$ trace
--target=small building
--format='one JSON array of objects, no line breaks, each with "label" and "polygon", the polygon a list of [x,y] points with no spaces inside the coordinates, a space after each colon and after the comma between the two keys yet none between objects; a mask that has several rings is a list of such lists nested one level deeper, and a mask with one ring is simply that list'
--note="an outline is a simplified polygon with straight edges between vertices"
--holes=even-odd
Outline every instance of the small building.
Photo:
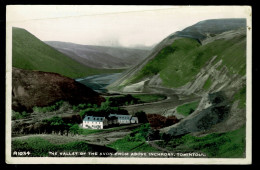
[{"label": "small building", "polygon": [[83,128],[92,129],[102,129],[105,127],[103,126],[108,126],[108,120],[104,117],[88,116],[86,116],[83,120],[82,128],[83,126]]},{"label": "small building", "polygon": [[138,118],[136,117],[131,116],[133,115],[124,115],[114,114],[110,114],[109,117],[112,116],[114,116],[118,118],[118,123],[121,124],[125,124],[138,123]]},{"label": "small building", "polygon": [[138,123],[138,118],[136,117],[131,117],[131,122],[132,124],[137,123]]},{"label": "small building", "polygon": [[82,127],[88,129],[103,129],[104,127],[116,125],[125,124],[129,124],[138,123],[138,118],[131,115],[124,115],[112,114],[108,114],[110,115],[105,117],[95,116],[85,116],[85,118],[83,120]]},{"label": "small building", "polygon": [[106,118],[108,121],[108,125],[118,125],[119,124],[118,119],[116,116],[110,116]]}]

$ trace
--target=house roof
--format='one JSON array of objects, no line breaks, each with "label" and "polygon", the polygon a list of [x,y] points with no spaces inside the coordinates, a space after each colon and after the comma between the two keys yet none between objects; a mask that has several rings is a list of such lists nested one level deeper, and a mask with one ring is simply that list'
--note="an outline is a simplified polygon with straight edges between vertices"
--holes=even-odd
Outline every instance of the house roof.
[{"label": "house roof", "polygon": [[[117,119],[122,120],[126,120],[137,119],[137,117],[132,117],[132,115],[125,115],[113,114],[109,114],[109,116],[107,118],[109,120],[113,120]],[[86,117],[82,120],[85,121],[99,122],[103,122],[106,118],[106,117],[96,116],[84,116]]]},{"label": "house roof", "polygon": [[125,120],[131,119],[132,115],[124,115],[114,114],[110,114],[109,117],[110,117],[114,116],[118,118],[118,119]]},{"label": "house roof", "polygon": [[122,115],[118,116],[118,119],[126,120],[130,120],[132,116],[130,115],[125,115],[121,116]]},{"label": "house roof", "polygon": [[110,116],[112,117],[107,117],[108,120],[115,120],[119,119],[115,116]]},{"label": "house roof", "polygon": [[90,116],[86,116],[83,120],[83,121],[87,121],[98,122],[103,122],[105,118],[106,117],[102,117]]}]

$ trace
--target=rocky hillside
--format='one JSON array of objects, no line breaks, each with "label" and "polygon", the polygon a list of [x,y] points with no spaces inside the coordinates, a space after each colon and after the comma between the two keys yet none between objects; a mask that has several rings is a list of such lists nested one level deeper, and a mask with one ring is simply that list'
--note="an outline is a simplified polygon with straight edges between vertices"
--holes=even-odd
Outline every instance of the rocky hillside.
[{"label": "rocky hillside", "polygon": [[32,71],[15,68],[13,66],[12,73],[12,110],[20,112],[25,111],[30,112],[35,105],[40,107],[47,106],[53,104],[58,101],[62,100],[70,102],[72,104],[89,103],[96,104],[100,104],[105,99],[99,96],[99,94],[95,92],[91,89],[82,84],[81,84],[70,78],[65,77],[59,74],[39,71]]},{"label": "rocky hillside", "polygon": [[[208,26],[206,30],[202,29],[196,38],[189,38],[197,35],[199,24],[203,29],[208,22],[210,26],[214,20],[209,20],[201,22],[190,27],[184,29],[186,37],[179,32],[173,34],[167,37],[154,48],[148,57],[133,68],[124,73],[121,79],[109,86],[110,90],[129,92],[133,91],[140,92],[147,88],[142,85],[153,86],[159,86],[169,88],[180,88],[182,92],[193,93],[197,90],[203,93],[202,88],[206,89],[206,91],[215,89],[220,90],[216,85],[209,87],[214,80],[212,80],[215,75],[212,71],[216,67],[218,71],[223,70],[218,74],[224,77],[222,81],[227,83],[223,73],[232,74],[227,77],[233,77],[237,75],[242,78],[245,74],[246,60],[246,39],[245,20],[234,20],[234,25],[232,25],[233,19],[219,20],[217,24],[225,23],[227,25],[223,28],[219,26],[219,27]],[[202,76],[203,72],[212,73],[213,77],[208,75],[206,76]],[[204,31],[205,39],[201,37],[203,30]],[[195,33],[190,31],[189,34],[186,30],[195,30]],[[199,84],[193,83],[193,81],[198,80]],[[186,87],[190,87],[188,90],[182,90]],[[202,79],[198,79],[195,77],[203,77]],[[194,35],[188,38],[187,35]],[[215,79],[220,80],[216,75]],[[218,33],[223,30],[225,32]],[[232,28],[235,30],[230,30]]]},{"label": "rocky hillside", "polygon": [[[200,133],[203,131],[213,132],[214,126],[216,131],[227,131],[238,128],[245,124],[246,72],[246,19],[220,19],[218,20],[208,20],[200,22],[181,31],[174,33],[167,37],[154,48],[147,58],[131,69],[124,73],[121,79],[109,86],[110,91],[135,92],[152,92],[163,93],[168,90],[157,91],[161,88],[171,90],[180,95],[196,95],[202,97],[199,107],[190,115],[172,127],[169,127],[161,131],[176,135],[180,135],[192,132]],[[221,99],[214,103],[214,98]]]},{"label": "rocky hillside", "polygon": [[128,68],[134,65],[139,62],[147,56],[149,50],[134,49],[118,47],[95,46],[89,45],[83,45],[65,42],[51,41],[46,41],[45,43],[53,47],[62,53],[83,64],[89,67],[102,69],[106,68],[107,69],[123,69]]}]

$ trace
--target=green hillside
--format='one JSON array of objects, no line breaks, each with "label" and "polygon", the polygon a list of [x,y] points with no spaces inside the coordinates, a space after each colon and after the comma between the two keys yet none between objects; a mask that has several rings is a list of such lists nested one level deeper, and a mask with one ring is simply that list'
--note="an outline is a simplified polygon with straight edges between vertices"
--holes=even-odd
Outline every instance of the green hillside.
[{"label": "green hillside", "polygon": [[121,70],[116,70],[96,69],[87,67],[75,61],[56,50],[48,45],[44,43],[36,37],[24,29],[18,28],[13,27],[12,34],[13,38],[12,45],[12,57],[13,67],[29,70],[38,70],[48,72],[54,72],[72,78],[77,78],[97,74],[123,71]]},{"label": "green hillside", "polygon": [[246,35],[240,35],[230,39],[219,39],[205,45],[201,45],[197,40],[189,38],[180,38],[176,40],[170,45],[164,48],[159,52],[157,56],[148,62],[132,79],[129,83],[135,83],[144,78],[150,76],[155,75],[159,73],[164,85],[167,87],[179,87],[193,80],[198,73],[201,69],[212,57],[217,56],[216,60],[213,62],[216,62],[222,59],[222,64],[219,69],[225,65],[228,69],[230,74],[236,73],[241,75],[245,75],[246,71]]},{"label": "green hillside", "polygon": [[245,157],[245,150],[246,140],[245,142],[246,134],[246,127],[244,126],[236,130],[223,133],[214,133],[199,137],[193,136],[190,134],[185,135],[180,137],[173,138],[169,141],[158,141],[157,144],[162,147],[166,148],[173,151],[180,151],[192,152],[196,151],[205,153],[209,158],[241,158]]}]

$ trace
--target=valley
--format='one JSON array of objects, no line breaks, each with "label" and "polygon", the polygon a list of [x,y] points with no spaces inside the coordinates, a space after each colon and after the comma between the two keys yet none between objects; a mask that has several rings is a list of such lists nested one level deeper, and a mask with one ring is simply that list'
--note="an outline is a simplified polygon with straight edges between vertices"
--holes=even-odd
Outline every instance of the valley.
[{"label": "valley", "polygon": [[[27,149],[35,153],[35,157],[48,156],[48,150],[53,148],[59,151],[93,151],[124,152],[201,152],[212,158],[226,157],[231,158],[245,158],[246,94],[246,19],[213,19],[199,22],[191,26],[167,36],[150,51],[144,50],[87,45],[83,45],[54,41],[43,42],[24,30],[14,28],[13,66],[12,77],[12,139],[13,151]],[[97,118],[103,117],[104,128],[86,128],[83,123],[86,116]],[[136,118],[139,122],[122,124],[118,122],[121,116]],[[117,121],[117,122],[105,125],[105,119],[110,122]],[[111,114],[120,115],[116,118],[110,118]]]},{"label": "valley", "polygon": [[95,91],[101,93],[107,92],[106,86],[107,86],[113,82],[117,79],[119,78],[122,73],[114,73],[110,74],[100,74],[86,77],[75,79],[76,81],[81,83],[91,88]]},{"label": "valley", "polygon": [[65,42],[47,41],[45,43],[56,49],[62,53],[66,55],[84,65],[88,67],[100,69],[127,69],[139,62],[145,58],[149,52],[148,50],[137,49],[131,48],[115,47],[99,46],[83,45]]}]

